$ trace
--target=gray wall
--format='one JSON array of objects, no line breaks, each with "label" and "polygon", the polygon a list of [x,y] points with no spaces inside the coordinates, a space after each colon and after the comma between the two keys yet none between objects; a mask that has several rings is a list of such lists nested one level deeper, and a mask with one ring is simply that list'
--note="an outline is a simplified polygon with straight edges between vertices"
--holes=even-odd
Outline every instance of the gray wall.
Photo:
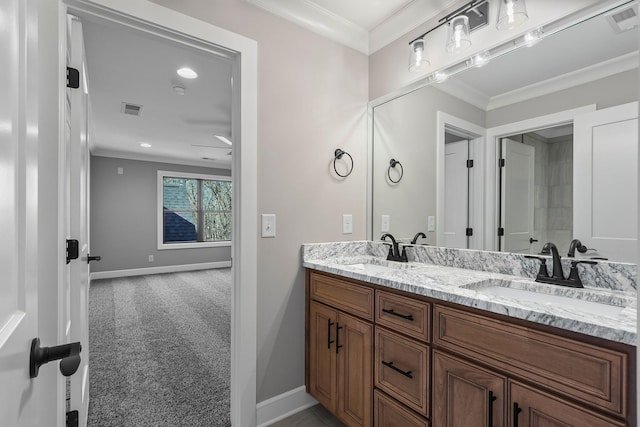
[{"label": "gray wall", "polygon": [[[427,232],[427,216],[437,216],[436,201],[437,178],[436,174],[437,154],[437,111],[441,111],[481,126],[484,126],[485,115],[484,111],[440,90],[435,86],[427,86],[374,108],[373,202],[373,239],[381,237],[381,215],[390,215],[390,232],[397,238],[411,238],[420,230],[427,234],[426,244],[436,244],[436,232]],[[392,184],[388,182],[387,171],[391,157],[400,161],[403,166],[404,174],[400,183]]]},{"label": "gray wall", "polygon": [[[157,250],[157,171],[160,170],[230,176],[230,170],[217,169],[113,158],[91,156],[90,229],[90,246],[91,254],[102,256],[102,260],[91,264],[91,271],[94,272],[226,261],[231,259],[231,247]],[[118,175],[118,167],[123,167],[123,175]],[[154,262],[148,262],[149,255],[154,255]]]},{"label": "gray wall", "polygon": [[638,100],[638,73],[637,69],[616,74],[584,84],[514,104],[488,111],[486,121],[486,128],[490,128],[557,112],[592,104],[596,104],[598,110]]}]

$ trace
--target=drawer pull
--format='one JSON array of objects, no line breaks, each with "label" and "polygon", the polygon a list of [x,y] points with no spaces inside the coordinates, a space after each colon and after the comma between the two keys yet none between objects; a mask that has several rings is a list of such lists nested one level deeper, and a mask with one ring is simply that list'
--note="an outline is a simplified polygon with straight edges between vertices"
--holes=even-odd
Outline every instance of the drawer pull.
[{"label": "drawer pull", "polygon": [[522,412],[522,410],[519,406],[517,402],[514,402],[513,405],[513,427],[518,427],[519,415],[520,412]]},{"label": "drawer pull", "polygon": [[393,364],[393,362],[387,362],[383,360],[381,362],[384,366],[388,367],[397,372],[411,379],[413,379],[412,371],[404,371],[400,369]]},{"label": "drawer pull", "polygon": [[339,344],[339,330],[344,328],[338,325],[340,324],[337,321],[336,323],[336,354],[338,354],[339,350],[339,348],[343,347],[343,346]]},{"label": "drawer pull", "polygon": [[493,427],[493,413],[494,401],[498,398],[492,393],[494,392],[490,391],[488,393],[488,424],[487,422],[488,427]]},{"label": "drawer pull", "polygon": [[392,309],[384,309],[383,307],[382,311],[386,313],[412,321],[414,320],[413,315],[410,314],[408,315],[401,314],[396,312]]},{"label": "drawer pull", "polygon": [[329,348],[330,350],[331,344],[335,341],[331,340],[331,326],[335,323],[331,322],[331,319],[328,319],[327,339],[328,350]]}]

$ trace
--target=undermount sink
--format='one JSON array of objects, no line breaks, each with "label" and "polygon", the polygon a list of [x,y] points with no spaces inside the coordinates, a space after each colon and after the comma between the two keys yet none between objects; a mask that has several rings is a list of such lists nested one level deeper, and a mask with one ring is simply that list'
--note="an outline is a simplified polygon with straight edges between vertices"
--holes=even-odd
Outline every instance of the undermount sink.
[{"label": "undermount sink", "polygon": [[617,316],[631,303],[630,299],[622,297],[614,298],[600,294],[596,291],[563,287],[532,282],[497,279],[488,279],[482,281],[462,286],[462,288],[471,289],[485,295],[519,301],[546,304],[552,304],[568,310],[576,310],[597,315]]},{"label": "undermount sink", "polygon": [[402,270],[414,268],[413,265],[406,263],[391,261],[375,258],[377,259],[371,259],[355,263],[341,264],[341,267],[354,271],[372,273],[382,273],[397,270]]}]

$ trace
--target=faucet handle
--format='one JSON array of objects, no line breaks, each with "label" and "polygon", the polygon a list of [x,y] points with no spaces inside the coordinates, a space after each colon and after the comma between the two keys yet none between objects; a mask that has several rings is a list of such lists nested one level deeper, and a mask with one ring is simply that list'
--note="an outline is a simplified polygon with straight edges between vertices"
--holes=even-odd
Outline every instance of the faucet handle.
[{"label": "faucet handle", "polygon": [[548,278],[549,276],[546,264],[546,258],[532,255],[526,255],[523,257],[530,259],[536,259],[541,262],[540,263],[540,267],[537,276],[537,278]]},{"label": "faucet handle", "polygon": [[596,261],[582,260],[575,260],[571,262],[571,266],[570,273],[568,279],[570,281],[578,283],[580,285],[577,287],[583,287],[582,283],[577,266],[579,264],[587,264],[594,265],[598,263]]}]

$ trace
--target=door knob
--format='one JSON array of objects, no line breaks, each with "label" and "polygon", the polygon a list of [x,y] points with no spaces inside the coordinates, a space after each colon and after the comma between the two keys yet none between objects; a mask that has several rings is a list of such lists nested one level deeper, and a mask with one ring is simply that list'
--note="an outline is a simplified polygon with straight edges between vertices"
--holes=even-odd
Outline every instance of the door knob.
[{"label": "door knob", "polygon": [[90,263],[92,261],[101,261],[101,256],[90,256],[88,253],[87,259],[87,263]]},{"label": "door knob", "polygon": [[533,239],[532,236],[529,240],[531,245],[532,244],[535,242],[539,242],[538,241],[537,239]]},{"label": "door knob", "polygon": [[81,361],[80,354],[82,348],[80,342],[73,343],[50,347],[40,347],[40,338],[34,338],[31,345],[30,362],[30,378],[36,378],[42,365],[52,361],[61,359],[60,366],[61,373],[65,376],[72,376],[77,370]]}]

